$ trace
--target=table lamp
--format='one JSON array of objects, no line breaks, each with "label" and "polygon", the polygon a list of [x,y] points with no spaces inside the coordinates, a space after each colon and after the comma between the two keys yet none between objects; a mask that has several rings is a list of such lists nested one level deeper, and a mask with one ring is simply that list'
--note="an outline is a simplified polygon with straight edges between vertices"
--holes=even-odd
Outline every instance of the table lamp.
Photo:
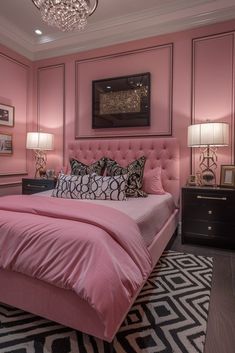
[{"label": "table lamp", "polygon": [[46,166],[47,158],[46,153],[45,151],[49,150],[53,150],[53,146],[54,138],[53,134],[40,132],[28,132],[27,135],[26,149],[33,149],[35,154],[35,163],[36,169],[35,174],[35,178],[46,171]]},{"label": "table lamp", "polygon": [[229,124],[222,122],[208,122],[204,123],[191,125],[188,128],[188,147],[197,147],[201,148],[201,151],[199,159],[199,166],[201,170],[202,184],[208,186],[212,186],[216,185],[216,177],[215,172],[217,165],[217,154],[216,156],[217,147],[227,146],[229,142]]}]

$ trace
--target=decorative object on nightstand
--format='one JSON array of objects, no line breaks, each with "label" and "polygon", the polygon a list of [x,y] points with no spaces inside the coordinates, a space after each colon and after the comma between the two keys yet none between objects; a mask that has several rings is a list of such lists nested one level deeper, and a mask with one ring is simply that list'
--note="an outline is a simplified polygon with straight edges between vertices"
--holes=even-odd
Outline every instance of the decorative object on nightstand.
[{"label": "decorative object on nightstand", "polygon": [[52,150],[53,150],[53,146],[54,138],[53,134],[40,132],[28,132],[27,135],[26,149],[33,149],[35,154],[35,163],[36,169],[35,174],[35,178],[37,178],[37,176],[41,176],[45,175],[46,171],[46,163],[47,159],[45,151]]},{"label": "decorative object on nightstand", "polygon": [[201,147],[201,153],[199,159],[199,167],[201,170],[201,177],[203,185],[208,186],[212,186],[216,185],[216,177],[215,172],[217,165],[217,157],[216,153],[217,147],[223,146],[227,146],[229,141],[229,126],[227,123],[219,122],[206,122],[206,123],[190,125],[188,128],[188,147]]},{"label": "decorative object on nightstand", "polygon": [[203,187],[191,187],[187,186],[182,188],[182,243],[194,243],[198,244],[229,248],[235,248],[235,220],[234,216],[235,196],[235,189]]},{"label": "decorative object on nightstand", "polygon": [[22,194],[32,194],[48,190],[54,189],[54,188],[56,184],[56,179],[39,179],[23,178],[22,181]]},{"label": "decorative object on nightstand", "polygon": [[221,165],[220,182],[220,186],[225,187],[235,188],[235,165]]}]

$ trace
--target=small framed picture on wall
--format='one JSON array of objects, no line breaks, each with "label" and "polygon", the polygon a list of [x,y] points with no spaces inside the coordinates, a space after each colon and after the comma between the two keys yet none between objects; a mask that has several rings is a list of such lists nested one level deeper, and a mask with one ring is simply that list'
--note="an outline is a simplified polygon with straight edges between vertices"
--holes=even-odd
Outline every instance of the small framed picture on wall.
[{"label": "small framed picture on wall", "polygon": [[0,132],[0,155],[4,155],[7,156],[12,154],[13,152],[13,150],[12,135],[10,134]]},{"label": "small framed picture on wall", "polygon": [[14,125],[14,107],[12,106],[7,105],[3,104],[0,103],[0,125],[8,126],[9,127],[13,127]]},{"label": "small framed picture on wall", "polygon": [[228,187],[235,188],[235,165],[221,165],[220,182],[220,186],[224,187]]}]

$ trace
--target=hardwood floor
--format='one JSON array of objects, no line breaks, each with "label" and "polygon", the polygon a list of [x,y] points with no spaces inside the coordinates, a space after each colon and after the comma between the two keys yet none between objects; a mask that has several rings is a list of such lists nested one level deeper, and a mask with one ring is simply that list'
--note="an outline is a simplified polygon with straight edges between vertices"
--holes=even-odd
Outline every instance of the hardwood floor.
[{"label": "hardwood floor", "polygon": [[208,256],[213,257],[213,271],[212,286],[207,331],[205,348],[204,353],[235,353],[235,251],[214,248],[187,244],[181,244],[181,240],[180,235],[177,235],[168,247],[168,249],[190,253],[197,255]]}]

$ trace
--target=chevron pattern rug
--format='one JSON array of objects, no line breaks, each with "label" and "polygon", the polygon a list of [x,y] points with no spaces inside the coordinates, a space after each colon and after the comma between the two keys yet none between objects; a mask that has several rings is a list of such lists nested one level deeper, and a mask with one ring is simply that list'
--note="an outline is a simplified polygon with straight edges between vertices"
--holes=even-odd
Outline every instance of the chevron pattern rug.
[{"label": "chevron pattern rug", "polygon": [[[149,278],[122,325],[113,343],[112,353],[202,353],[204,348],[209,304],[212,274],[212,258],[170,251],[166,251],[162,256]],[[110,345],[95,338],[14,308],[1,304],[0,309],[0,353],[110,353]]]}]

